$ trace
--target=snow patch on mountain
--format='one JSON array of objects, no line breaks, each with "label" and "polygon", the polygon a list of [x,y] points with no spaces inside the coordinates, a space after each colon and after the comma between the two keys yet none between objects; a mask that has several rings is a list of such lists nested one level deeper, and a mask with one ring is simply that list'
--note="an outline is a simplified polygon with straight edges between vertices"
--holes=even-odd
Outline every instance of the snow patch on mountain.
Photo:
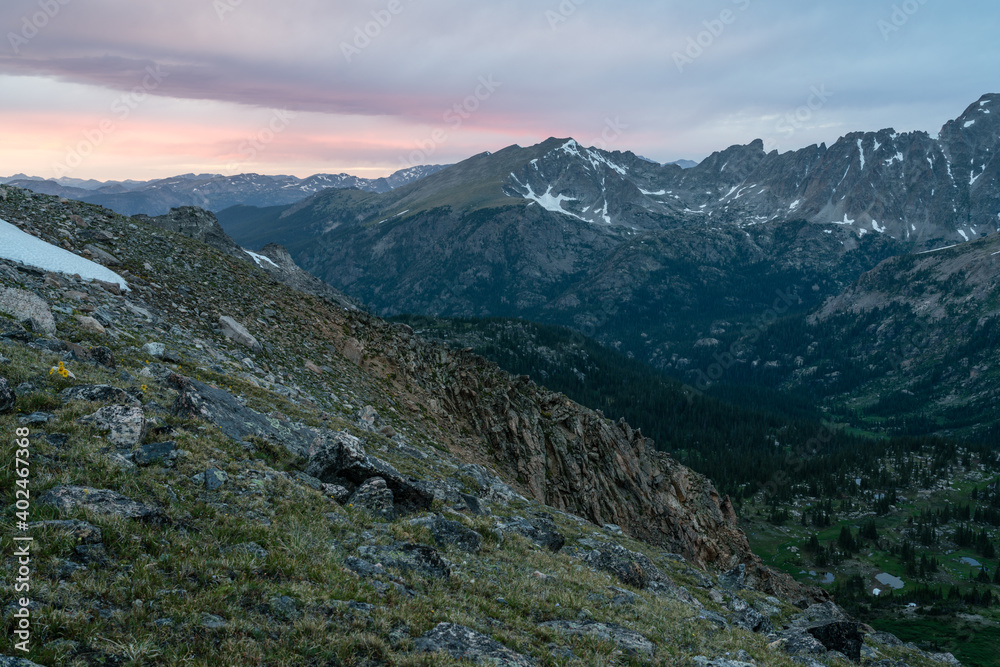
[{"label": "snow patch on mountain", "polygon": [[125,291],[131,290],[123,277],[107,268],[24,232],[8,222],[0,220],[0,259],[13,261],[47,271],[67,275],[78,275],[84,280],[91,281],[96,280],[116,284]]}]

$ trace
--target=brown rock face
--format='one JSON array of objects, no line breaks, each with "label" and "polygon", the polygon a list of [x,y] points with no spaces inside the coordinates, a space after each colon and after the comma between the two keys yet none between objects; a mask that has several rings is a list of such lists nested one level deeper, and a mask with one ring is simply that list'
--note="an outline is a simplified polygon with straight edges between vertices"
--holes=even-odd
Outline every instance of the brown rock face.
[{"label": "brown rock face", "polygon": [[827,599],[823,591],[805,589],[785,575],[769,570],[751,550],[745,534],[738,528],[736,515],[729,497],[721,497],[710,480],[654,449],[653,442],[623,421],[613,422],[559,394],[542,390],[525,376],[514,378],[495,365],[467,351],[447,351],[428,345],[405,330],[396,329],[384,339],[364,341],[394,363],[401,375],[432,392],[450,421],[473,432],[484,441],[499,470],[518,483],[533,498],[555,508],[581,516],[597,524],[616,523],[629,535],[680,554],[697,567],[727,570],[741,563],[747,565],[748,585],[787,599]]},{"label": "brown rock face", "polygon": [[710,481],[654,449],[651,441],[622,421],[615,424],[555,393],[543,393],[532,383],[517,379],[506,386],[501,378],[495,386],[469,387],[472,378],[466,376],[461,384],[449,386],[448,408],[469,417],[479,434],[489,442],[499,465],[506,465],[531,496],[555,508],[588,518],[596,524],[614,523],[622,527],[628,534],[679,553],[698,566],[730,567],[752,556],[746,537],[737,527],[735,512],[728,497],[721,498]]}]

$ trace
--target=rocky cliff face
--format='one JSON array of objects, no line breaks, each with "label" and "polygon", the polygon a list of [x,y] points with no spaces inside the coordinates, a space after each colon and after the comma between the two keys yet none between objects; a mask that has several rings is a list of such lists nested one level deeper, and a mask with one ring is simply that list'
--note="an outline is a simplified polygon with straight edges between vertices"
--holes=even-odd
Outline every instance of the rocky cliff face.
[{"label": "rocky cliff face", "polygon": [[388,359],[391,372],[432,392],[436,409],[483,439],[475,450],[486,456],[529,497],[559,510],[585,518],[598,525],[614,524],[631,536],[679,554],[696,566],[721,571],[743,565],[757,588],[788,599],[828,599],[823,591],[804,587],[785,575],[769,570],[751,550],[728,497],[721,497],[709,480],[654,449],[654,443],[623,421],[613,422],[559,394],[543,390],[526,377],[512,377],[492,363],[467,351],[453,351],[426,344],[404,326],[360,342],[366,354]]}]

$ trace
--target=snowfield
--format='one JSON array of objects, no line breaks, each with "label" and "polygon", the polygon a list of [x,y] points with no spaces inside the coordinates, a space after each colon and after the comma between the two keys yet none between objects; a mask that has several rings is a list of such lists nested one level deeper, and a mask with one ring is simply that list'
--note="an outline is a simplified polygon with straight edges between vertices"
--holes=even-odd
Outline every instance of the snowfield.
[{"label": "snowfield", "polygon": [[130,287],[121,276],[107,268],[24,232],[4,220],[0,220],[0,259],[11,260],[46,271],[71,275],[78,274],[83,280],[98,280],[119,285],[121,289],[128,291]]}]

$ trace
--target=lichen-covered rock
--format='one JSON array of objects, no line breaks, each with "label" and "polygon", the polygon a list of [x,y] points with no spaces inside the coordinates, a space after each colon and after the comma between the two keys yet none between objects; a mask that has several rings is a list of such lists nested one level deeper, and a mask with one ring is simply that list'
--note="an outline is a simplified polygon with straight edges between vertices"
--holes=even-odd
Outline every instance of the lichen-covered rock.
[{"label": "lichen-covered rock", "polygon": [[148,423],[141,407],[131,406],[112,405],[100,408],[97,412],[81,419],[81,423],[89,423],[97,428],[108,432],[107,439],[112,444],[122,447],[131,447],[137,445],[146,434]]},{"label": "lichen-covered rock", "polygon": [[565,545],[565,537],[559,533],[554,522],[550,516],[543,513],[538,513],[527,519],[515,519],[497,522],[495,526],[501,533],[514,533],[522,535],[536,544],[553,552],[559,551]]},{"label": "lichen-covered rock", "polygon": [[610,545],[590,552],[585,556],[585,561],[592,567],[612,574],[622,583],[641,589],[645,589],[651,581],[658,581],[664,579],[664,575],[656,567],[649,558],[641,554],[629,550],[619,545]]},{"label": "lichen-covered rock", "polygon": [[43,666],[23,658],[17,657],[4,656],[0,655],[0,667],[41,667]]},{"label": "lichen-covered rock", "polygon": [[450,578],[451,570],[449,565],[433,547],[419,544],[407,543],[399,543],[391,545],[363,546],[358,549],[359,555],[381,563],[386,567],[404,571],[412,571],[424,576],[445,579]]},{"label": "lichen-covered rock", "polygon": [[146,466],[169,458],[177,449],[176,443],[172,441],[152,443],[141,446],[133,452],[132,456],[135,463],[141,466]]},{"label": "lichen-covered rock", "polygon": [[0,414],[5,414],[13,411],[16,407],[16,393],[14,389],[10,384],[6,378],[0,377]]},{"label": "lichen-covered rock", "polygon": [[448,520],[438,516],[431,524],[431,531],[436,543],[440,546],[452,545],[461,550],[473,554],[478,553],[481,547],[482,537],[478,532],[468,528],[456,521]]},{"label": "lichen-covered rock", "polygon": [[515,652],[496,641],[467,627],[450,623],[441,623],[414,642],[414,651],[422,653],[444,653],[458,660],[468,660],[478,665],[488,665],[492,667],[531,667],[536,664],[534,660]]},{"label": "lichen-covered rock", "polygon": [[581,621],[559,620],[542,623],[541,627],[548,628],[565,635],[576,635],[615,643],[626,653],[637,656],[652,657],[655,651],[655,645],[648,639],[639,633],[612,623],[603,623],[586,620]]},{"label": "lichen-covered rock", "polygon": [[0,312],[10,315],[19,321],[30,321],[32,329],[37,332],[52,334],[56,332],[56,323],[48,303],[40,297],[30,292],[15,288],[0,287]]},{"label": "lichen-covered rock", "polygon": [[178,415],[201,418],[214,423],[228,437],[236,441],[243,441],[249,437],[257,437],[279,443],[294,453],[304,455],[314,441],[324,436],[319,430],[280,421],[257,412],[240,404],[232,394],[196,380],[175,374],[169,374],[168,381],[180,391],[174,405],[174,410]]},{"label": "lichen-covered rock", "polygon": [[376,477],[381,478],[392,493],[395,513],[400,514],[428,509],[434,499],[434,489],[432,484],[405,476],[388,463],[367,455],[359,439],[347,433],[338,432],[313,441],[308,451],[308,463],[305,473],[325,483],[363,485],[369,480]]},{"label": "lichen-covered rock", "polygon": [[392,491],[388,488],[384,479],[380,477],[372,477],[364,482],[348,499],[348,503],[356,508],[365,510],[373,514],[390,518],[392,517],[394,500]]},{"label": "lichen-covered rock", "polygon": [[161,518],[160,511],[110,490],[78,486],[57,486],[44,493],[39,499],[40,504],[53,506],[64,512],[69,512],[80,507],[98,514],[116,516],[122,518],[148,521]]},{"label": "lichen-covered rock", "polygon": [[140,406],[140,401],[134,396],[120,388],[109,385],[78,385],[66,389],[60,392],[59,397],[64,403],[75,400],[108,404],[119,404],[133,406]]}]

